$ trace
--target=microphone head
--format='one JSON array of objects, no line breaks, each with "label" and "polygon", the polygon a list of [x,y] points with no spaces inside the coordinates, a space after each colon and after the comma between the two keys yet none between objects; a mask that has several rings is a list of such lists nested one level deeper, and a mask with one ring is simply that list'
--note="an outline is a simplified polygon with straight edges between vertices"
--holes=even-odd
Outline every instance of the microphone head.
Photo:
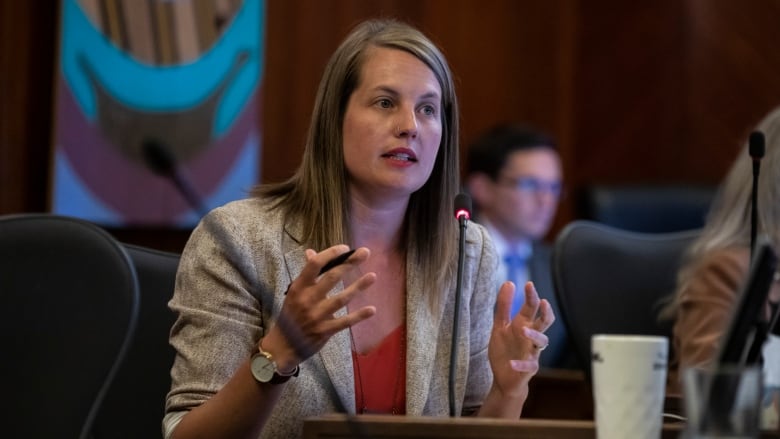
[{"label": "microphone head", "polygon": [[158,141],[154,139],[147,139],[141,144],[142,155],[147,166],[150,169],[155,173],[162,176],[170,176],[174,171],[176,161],[171,151]]},{"label": "microphone head", "polygon": [[755,131],[750,134],[749,139],[749,152],[750,156],[754,159],[759,159],[763,157],[765,153],[765,140],[763,132],[759,131]]},{"label": "microphone head", "polygon": [[468,220],[471,216],[471,212],[472,208],[471,199],[468,194],[464,193],[460,193],[455,197],[454,204],[454,210],[455,218],[460,220],[462,216],[463,217]]}]

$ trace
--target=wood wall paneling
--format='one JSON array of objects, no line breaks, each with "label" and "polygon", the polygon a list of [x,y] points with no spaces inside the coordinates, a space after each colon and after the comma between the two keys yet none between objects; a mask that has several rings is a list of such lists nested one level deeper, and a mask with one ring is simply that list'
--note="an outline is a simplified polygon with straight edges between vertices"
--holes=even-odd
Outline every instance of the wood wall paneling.
[{"label": "wood wall paneling", "polygon": [[48,174],[50,155],[50,136],[52,97],[52,74],[54,63],[54,41],[57,29],[58,8],[48,2],[34,1],[30,2],[0,2],[0,27],[2,34],[0,41],[0,214],[30,211],[45,211],[47,202]]},{"label": "wood wall paneling", "polygon": [[713,181],[721,178],[760,119],[780,103],[780,51],[776,50],[780,43],[780,3],[773,0],[759,0],[748,3],[731,2],[726,0],[691,0],[686,3],[690,31],[686,58],[688,62],[688,94],[687,109],[690,147],[684,149],[684,162],[689,164],[692,179]]},{"label": "wood wall paneling", "polygon": [[[528,121],[559,138],[569,193],[589,183],[678,182],[713,184],[719,181],[733,159],[737,147],[760,117],[780,101],[779,3],[772,0],[733,3],[727,0],[659,0],[648,4],[608,0],[603,2],[510,0],[375,0],[336,0],[325,2],[301,0],[266,0],[266,57],[262,97],[263,155],[261,161],[263,181],[278,181],[290,177],[299,163],[318,82],[327,59],[346,33],[361,19],[376,16],[395,16],[417,25],[442,47],[455,73],[461,105],[462,148],[491,123],[509,119]],[[48,193],[53,75],[56,50],[58,11],[48,2],[0,2],[0,23],[4,37],[0,43],[0,213],[46,210]],[[564,200],[554,231],[577,215],[572,197]],[[225,8],[226,0],[215,5]]]},{"label": "wood wall paneling", "polygon": [[684,36],[683,3],[676,0],[664,0],[650,3],[605,2],[610,6],[582,8],[579,18],[578,51],[575,62],[574,107],[575,122],[572,155],[566,158],[575,166],[569,169],[569,179],[576,186],[597,182],[659,182],[686,178],[680,152],[687,145],[684,123]]}]

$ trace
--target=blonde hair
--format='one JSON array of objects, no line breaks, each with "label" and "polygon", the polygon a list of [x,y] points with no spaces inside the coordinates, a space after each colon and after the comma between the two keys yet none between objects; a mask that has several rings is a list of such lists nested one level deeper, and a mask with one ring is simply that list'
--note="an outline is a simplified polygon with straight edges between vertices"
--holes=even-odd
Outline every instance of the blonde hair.
[{"label": "blonde hair", "polygon": [[[681,293],[689,286],[696,264],[714,250],[732,247],[742,247],[746,248],[750,246],[752,184],[753,176],[752,159],[749,154],[749,146],[746,142],[723,181],[708,213],[705,224],[700,235],[686,251],[685,262],[678,276],[676,291],[672,302],[662,315],[671,318],[677,310]],[[766,235],[776,250],[780,247],[780,106],[762,119],[757,128],[765,137],[765,155],[761,162],[757,191],[757,235]]]},{"label": "blonde hair", "polygon": [[360,75],[368,50],[373,47],[392,48],[410,53],[428,66],[438,80],[442,94],[442,139],[431,175],[424,185],[411,195],[404,222],[400,250],[424,273],[423,288],[434,293],[430,300],[433,307],[442,297],[444,281],[451,274],[456,245],[457,225],[452,216],[452,203],[459,185],[458,106],[451,72],[444,56],[432,41],[415,28],[394,20],[369,20],[358,25],[345,39],[330,58],[320,83],[316,98],[301,165],[290,179],[281,183],[257,186],[252,195],[272,198],[272,207],[284,209],[285,213],[302,224],[304,242],[315,249],[323,249],[335,244],[351,242],[349,223],[349,201],[343,151],[343,121],[349,99],[361,80]]}]

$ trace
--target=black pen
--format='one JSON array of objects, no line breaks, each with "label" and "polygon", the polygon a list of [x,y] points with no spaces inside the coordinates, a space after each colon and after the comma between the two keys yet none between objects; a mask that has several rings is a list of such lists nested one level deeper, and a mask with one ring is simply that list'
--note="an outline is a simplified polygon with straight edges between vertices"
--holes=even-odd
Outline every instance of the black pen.
[{"label": "black pen", "polygon": [[355,251],[355,249],[352,249],[332,259],[325,264],[320,271],[318,275],[321,275],[333,268],[345,262]]}]

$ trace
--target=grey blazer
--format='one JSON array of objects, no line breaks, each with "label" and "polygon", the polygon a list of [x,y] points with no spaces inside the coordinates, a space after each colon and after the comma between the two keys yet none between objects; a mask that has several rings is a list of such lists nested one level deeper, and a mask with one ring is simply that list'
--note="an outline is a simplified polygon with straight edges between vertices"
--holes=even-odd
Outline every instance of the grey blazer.
[{"label": "grey blazer", "polygon": [[[299,225],[287,223],[279,210],[268,211],[262,199],[252,198],[231,203],[209,213],[193,232],[182,254],[174,295],[169,305],[178,315],[169,338],[177,353],[171,373],[172,385],[166,403],[165,431],[169,434],[186,411],[202,403],[218,392],[253,351],[264,331],[272,325],[281,308],[285,290],[305,265],[304,248],[299,239]],[[456,408],[464,414],[479,408],[493,381],[487,357],[487,349],[497,288],[494,274],[499,260],[484,228],[472,222],[467,231],[457,359]],[[406,412],[411,415],[448,416],[448,373],[451,342],[455,280],[452,275],[442,302],[434,311],[429,305],[428,293],[422,290],[419,270],[412,264],[407,264],[407,353]],[[350,341],[348,331],[341,331],[332,337],[320,351],[302,363],[300,375],[288,382],[260,437],[301,437],[304,418],[340,411],[355,414],[355,400]],[[453,260],[450,267],[441,267],[454,273],[457,261]]]}]

